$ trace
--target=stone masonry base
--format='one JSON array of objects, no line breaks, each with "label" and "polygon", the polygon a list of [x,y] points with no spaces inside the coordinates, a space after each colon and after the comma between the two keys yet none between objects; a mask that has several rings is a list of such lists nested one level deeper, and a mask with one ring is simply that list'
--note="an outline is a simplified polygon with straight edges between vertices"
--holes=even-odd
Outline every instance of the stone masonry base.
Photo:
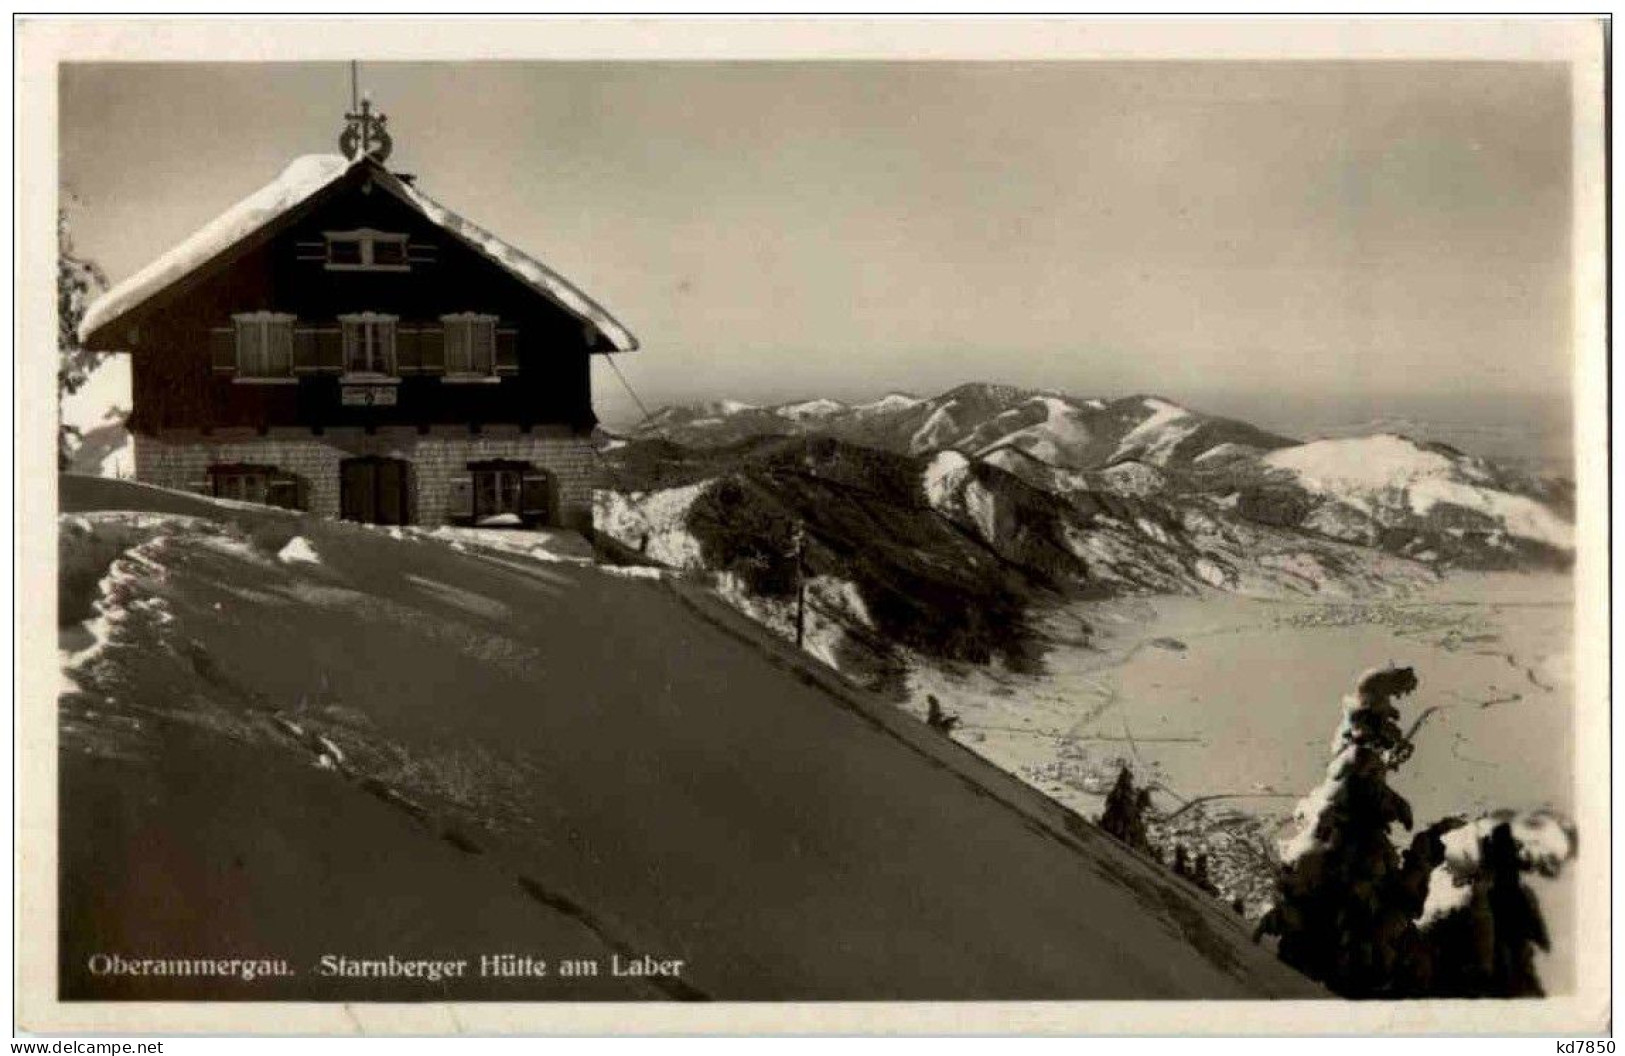
[{"label": "stone masonry base", "polygon": [[465,428],[436,428],[421,434],[414,428],[378,430],[370,435],[360,429],[330,429],[318,436],[307,430],[271,430],[263,436],[251,431],[167,432],[161,436],[137,434],[133,439],[137,480],[174,489],[200,490],[206,487],[208,467],[213,464],[250,463],[271,465],[305,479],[309,511],[336,519],[340,512],[340,464],[347,458],[373,456],[402,459],[410,464],[410,523],[431,527],[445,524],[450,478],[467,471],[468,462],[492,459],[525,460],[556,475],[561,526],[585,530],[592,525],[592,495],[600,469],[589,438],[561,429],[523,433],[517,428],[488,427],[474,435]]}]

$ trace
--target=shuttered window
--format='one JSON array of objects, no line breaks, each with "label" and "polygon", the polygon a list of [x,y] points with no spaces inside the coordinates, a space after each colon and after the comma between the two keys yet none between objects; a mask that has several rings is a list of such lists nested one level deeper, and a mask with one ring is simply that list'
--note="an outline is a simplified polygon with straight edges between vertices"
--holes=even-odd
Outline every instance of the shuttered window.
[{"label": "shuttered window", "polygon": [[517,527],[522,525],[551,524],[555,519],[555,482],[551,473],[522,461],[501,460],[469,463],[469,473],[451,478],[447,509],[448,518],[483,527]]},{"label": "shuttered window", "polygon": [[407,235],[363,228],[354,231],[326,232],[326,268],[333,271],[405,271],[410,269]]},{"label": "shuttered window", "polygon": [[517,525],[522,522],[520,505],[522,474],[518,470],[498,469],[486,469],[473,472],[475,524],[484,526]]},{"label": "shuttered window", "polygon": [[198,489],[218,498],[304,510],[308,503],[304,481],[294,474],[283,471],[274,466],[236,463],[210,465],[207,469],[207,482]]},{"label": "shuttered window", "polygon": [[395,345],[397,316],[368,312],[339,316],[343,338],[343,358],[345,373],[372,375],[394,375],[396,371]]},{"label": "shuttered window", "polygon": [[294,355],[294,316],[286,313],[256,312],[233,315],[235,334],[235,368],[239,378],[282,378],[292,376]]},{"label": "shuttered window", "polygon": [[460,313],[442,316],[445,347],[445,371],[448,376],[490,376],[496,373],[496,316],[473,313]]}]

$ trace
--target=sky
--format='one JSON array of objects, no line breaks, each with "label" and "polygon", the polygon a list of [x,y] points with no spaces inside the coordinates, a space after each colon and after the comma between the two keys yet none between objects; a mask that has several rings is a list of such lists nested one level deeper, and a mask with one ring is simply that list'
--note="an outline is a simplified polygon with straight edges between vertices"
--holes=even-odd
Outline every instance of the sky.
[{"label": "sky", "polygon": [[[1196,407],[1298,431],[1377,415],[1451,417],[1491,424],[1565,412],[1570,394],[1570,102],[1566,68],[1545,63],[1117,62],[626,63],[576,62],[362,63],[359,76],[396,137],[391,169],[414,173],[427,193],[567,274],[640,337],[643,348],[616,360],[647,405],[726,397],[761,403],[818,396],[865,399],[895,389],[927,396],[972,379],[1051,388],[1086,396],[1154,392]],[[296,155],[334,151],[350,96],[348,63],[124,64],[62,66],[59,170],[77,247],[117,282],[274,176]],[[594,388],[600,415],[613,424],[639,416],[615,377],[599,365]]]}]

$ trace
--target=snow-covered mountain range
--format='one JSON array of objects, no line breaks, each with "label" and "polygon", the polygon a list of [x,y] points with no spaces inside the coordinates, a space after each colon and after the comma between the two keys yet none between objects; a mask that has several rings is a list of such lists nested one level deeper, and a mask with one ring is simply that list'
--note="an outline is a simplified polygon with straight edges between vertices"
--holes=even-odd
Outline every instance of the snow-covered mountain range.
[{"label": "snow-covered mountain range", "polygon": [[970,471],[1001,470],[1050,495],[1073,504],[1095,495],[1129,498],[1386,551],[1436,567],[1510,567],[1566,564],[1573,552],[1572,485],[1471,456],[1446,445],[1386,432],[1300,442],[1237,420],[1210,415],[1154,395],[1080,399],[1063,393],[980,383],[963,385],[930,399],[896,392],[859,405],[824,398],[760,407],[728,400],[664,408],[628,434],[631,440],[657,440],[720,454],[773,437],[816,435],[923,460],[921,485],[936,503]]},{"label": "snow-covered mountain range", "polygon": [[599,493],[594,520],[601,537],[625,547],[624,557],[710,574],[723,596],[764,624],[794,638],[797,539],[801,540],[807,579],[806,649],[878,690],[901,694],[909,672],[939,664],[999,662],[1014,670],[1031,660],[1039,622],[1058,600],[1216,591],[1266,597],[1375,598],[1431,583],[1450,569],[1566,568],[1573,557],[1572,484],[1534,476],[1438,444],[1391,434],[1299,441],[1146,394],[1108,400],[993,385],[966,385],[930,399],[895,393],[857,406],[819,399],[762,408],[726,401],[663,410],[638,429],[606,444],[612,486]]}]

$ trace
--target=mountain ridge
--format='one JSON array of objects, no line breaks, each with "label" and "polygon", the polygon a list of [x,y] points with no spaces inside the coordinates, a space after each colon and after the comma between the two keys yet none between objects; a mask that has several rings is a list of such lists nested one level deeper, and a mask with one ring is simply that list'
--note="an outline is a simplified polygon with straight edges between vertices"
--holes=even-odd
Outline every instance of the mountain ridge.
[{"label": "mountain ridge", "polygon": [[1563,478],[1538,475],[1472,455],[1444,442],[1391,433],[1297,440],[1231,417],[1208,414],[1154,393],[1082,398],[1054,390],[969,381],[928,399],[895,392],[865,404],[815,398],[765,406],[723,401],[665,407],[625,436],[633,444],[656,441],[720,455],[779,439],[816,436],[921,459],[951,450],[1063,497],[1093,490],[1232,509],[1245,520],[1387,551],[1441,567],[1503,568],[1565,566],[1573,557],[1573,484]]}]

